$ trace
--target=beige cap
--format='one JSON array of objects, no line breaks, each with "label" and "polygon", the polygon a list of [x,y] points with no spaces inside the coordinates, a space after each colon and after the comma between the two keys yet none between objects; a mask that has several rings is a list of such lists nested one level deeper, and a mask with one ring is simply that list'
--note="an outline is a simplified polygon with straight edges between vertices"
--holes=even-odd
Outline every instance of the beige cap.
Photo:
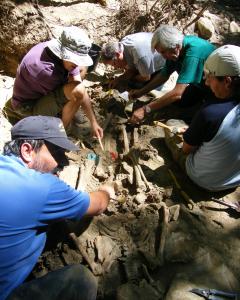
[{"label": "beige cap", "polygon": [[208,74],[211,74],[215,76],[240,76],[240,47],[233,45],[224,45],[213,51],[207,59],[204,65],[204,72]]}]

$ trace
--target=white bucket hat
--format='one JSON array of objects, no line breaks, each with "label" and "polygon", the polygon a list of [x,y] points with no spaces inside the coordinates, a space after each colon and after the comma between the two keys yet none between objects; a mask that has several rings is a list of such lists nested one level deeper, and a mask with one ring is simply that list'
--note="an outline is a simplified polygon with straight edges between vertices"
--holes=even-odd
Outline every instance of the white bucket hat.
[{"label": "white bucket hat", "polygon": [[204,65],[204,72],[207,74],[211,74],[215,76],[240,76],[240,47],[233,45],[225,45],[221,47],[220,47],[211,53],[209,57],[207,59]]},{"label": "white bucket hat", "polygon": [[85,31],[75,26],[65,27],[62,32],[61,36],[57,39],[53,39],[48,42],[48,48],[58,57],[63,60],[71,62],[79,66],[90,66],[94,63],[91,58],[88,54],[92,44],[88,36]]}]

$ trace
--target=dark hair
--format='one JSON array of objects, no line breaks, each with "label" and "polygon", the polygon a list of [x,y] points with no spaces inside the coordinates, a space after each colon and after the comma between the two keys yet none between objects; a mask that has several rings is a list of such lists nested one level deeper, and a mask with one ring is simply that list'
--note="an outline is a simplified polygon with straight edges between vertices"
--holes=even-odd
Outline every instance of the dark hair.
[{"label": "dark hair", "polygon": [[239,97],[240,99],[240,78],[239,76],[235,76],[233,77],[232,75],[231,79],[232,77],[232,85],[233,91],[233,95]]},{"label": "dark hair", "polygon": [[44,140],[35,140],[21,139],[18,139],[10,141],[6,143],[5,144],[3,150],[3,154],[8,156],[13,155],[20,157],[21,155],[21,154],[20,150],[23,143],[28,143],[32,146],[33,150],[37,153],[43,145],[45,143]]},{"label": "dark hair", "polygon": [[122,47],[120,43],[118,42],[110,42],[106,44],[102,47],[101,56],[101,61],[103,62],[111,60],[114,60],[116,57],[116,53],[122,51]]},{"label": "dark hair", "polygon": [[[231,77],[232,83],[231,82],[231,87],[233,91],[233,96],[240,97],[240,77],[238,76],[228,76]],[[217,80],[220,80],[218,81],[222,82],[226,76],[216,76]]]}]

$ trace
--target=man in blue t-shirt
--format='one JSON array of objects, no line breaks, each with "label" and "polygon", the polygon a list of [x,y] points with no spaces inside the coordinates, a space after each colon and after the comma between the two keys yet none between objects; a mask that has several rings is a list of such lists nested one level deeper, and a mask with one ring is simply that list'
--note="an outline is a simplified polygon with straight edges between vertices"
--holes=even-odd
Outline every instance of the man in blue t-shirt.
[{"label": "man in blue t-shirt", "polygon": [[[189,177],[198,185],[208,190],[215,191],[223,190],[235,187],[240,184],[240,142],[239,144],[240,133],[240,47],[232,45],[226,45],[217,49],[209,56],[204,65],[205,81],[216,97],[216,100],[207,101],[193,119],[189,127],[183,134],[183,145],[182,150],[173,142],[174,138],[172,134],[167,130],[165,130],[167,144],[176,159],[186,171]],[[185,159],[182,154],[186,155]]]},{"label": "man in blue t-shirt", "polygon": [[46,240],[46,233],[48,225],[54,222],[66,219],[80,219],[85,215],[96,215],[102,213],[107,207],[110,197],[114,197],[114,191],[111,185],[103,185],[97,192],[88,193],[75,190],[66,184],[53,174],[58,166],[59,162],[65,151],[78,150],[76,146],[68,139],[61,120],[55,117],[39,116],[31,116],[21,120],[11,129],[12,140],[4,146],[4,155],[0,155],[0,184],[1,188],[0,215],[0,299],[45,299],[95,299],[97,290],[96,282],[92,274],[87,269],[80,265],[70,266],[49,274],[39,279],[23,283],[32,270],[43,250]]}]

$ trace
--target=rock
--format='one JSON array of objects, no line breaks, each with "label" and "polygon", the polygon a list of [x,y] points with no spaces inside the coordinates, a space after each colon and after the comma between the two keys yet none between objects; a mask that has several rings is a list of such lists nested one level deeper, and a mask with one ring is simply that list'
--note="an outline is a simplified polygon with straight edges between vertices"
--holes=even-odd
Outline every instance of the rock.
[{"label": "rock", "polygon": [[229,29],[230,33],[240,33],[240,27],[236,22],[232,21],[229,26]]},{"label": "rock", "polygon": [[199,36],[203,38],[204,39],[210,39],[214,33],[215,31],[214,25],[213,24],[211,20],[207,18],[203,17],[201,17],[197,22],[197,27],[199,34]]}]

